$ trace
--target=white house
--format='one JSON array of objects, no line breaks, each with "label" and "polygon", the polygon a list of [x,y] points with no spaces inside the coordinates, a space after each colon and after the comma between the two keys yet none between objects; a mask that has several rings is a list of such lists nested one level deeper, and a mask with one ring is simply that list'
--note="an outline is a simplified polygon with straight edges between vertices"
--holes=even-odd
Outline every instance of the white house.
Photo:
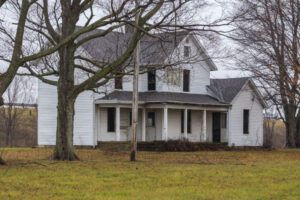
[{"label": "white house", "polygon": [[[140,75],[139,92],[139,108],[138,141],[171,140],[186,138],[193,142],[227,143],[231,146],[261,146],[263,142],[263,110],[266,104],[251,78],[215,79],[210,79],[210,72],[218,69],[193,34],[185,32],[178,32],[175,38],[173,33],[159,34],[166,39],[158,43],[149,38],[143,38],[141,44],[142,48],[141,53],[143,67],[151,66],[151,70]],[[86,91],[77,98],[75,109],[74,145],[95,146],[98,142],[111,141],[125,141],[130,140],[131,119],[132,79],[129,75],[109,82],[105,88],[106,94],[102,94]],[[55,87],[39,82],[38,93],[38,145],[55,145],[57,95]],[[126,34],[114,32],[103,38],[98,38],[83,46],[84,53],[92,57],[100,58],[111,54],[109,50],[121,48],[119,43]],[[177,67],[159,68],[155,67],[160,63],[165,63],[181,59],[189,62],[178,62]]]}]

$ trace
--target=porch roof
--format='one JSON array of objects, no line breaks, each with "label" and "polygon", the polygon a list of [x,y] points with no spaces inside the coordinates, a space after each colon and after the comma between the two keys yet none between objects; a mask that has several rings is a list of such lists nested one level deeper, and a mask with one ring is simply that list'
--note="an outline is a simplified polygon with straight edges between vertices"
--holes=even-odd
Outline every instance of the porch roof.
[{"label": "porch roof", "polygon": [[[139,92],[139,102],[142,104],[161,103],[184,104],[198,105],[215,106],[230,106],[230,104],[224,103],[219,101],[215,98],[211,96],[207,95],[199,94],[184,93],[168,92],[163,92],[149,91],[147,92]],[[132,99],[132,92],[128,91],[113,91],[113,92],[109,94],[102,98],[96,100],[96,103],[123,103],[128,102],[126,103],[131,103]]]}]

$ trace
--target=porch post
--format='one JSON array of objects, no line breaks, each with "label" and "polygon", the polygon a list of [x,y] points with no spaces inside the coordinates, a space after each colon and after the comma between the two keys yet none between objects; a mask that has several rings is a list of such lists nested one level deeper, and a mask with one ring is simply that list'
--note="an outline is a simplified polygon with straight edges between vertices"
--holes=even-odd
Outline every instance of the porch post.
[{"label": "porch post", "polygon": [[120,141],[120,106],[117,106],[116,109],[116,141]]},{"label": "porch post", "polygon": [[226,123],[227,121],[226,128],[226,135],[228,144],[230,144],[230,130],[229,123],[230,125],[229,120],[230,120],[229,117],[229,109],[226,114],[226,119],[227,117]]},{"label": "porch post", "polygon": [[203,142],[207,142],[207,127],[206,125],[207,121],[206,123],[207,119],[206,120],[207,116],[207,111],[205,110],[203,110],[203,118],[202,122],[203,122],[202,126],[203,136]]},{"label": "porch post", "polygon": [[146,141],[146,110],[144,107],[142,110],[142,141]]},{"label": "porch post", "polygon": [[188,138],[188,134],[187,131],[188,133],[187,127],[188,123],[188,119],[186,118],[188,118],[187,114],[188,116],[188,111],[186,107],[184,110],[184,138],[187,139]]},{"label": "porch post", "polygon": [[163,135],[162,135],[163,137],[161,138],[165,139],[166,142],[168,139],[168,110],[167,106],[164,106],[163,111],[163,133],[162,131]]}]

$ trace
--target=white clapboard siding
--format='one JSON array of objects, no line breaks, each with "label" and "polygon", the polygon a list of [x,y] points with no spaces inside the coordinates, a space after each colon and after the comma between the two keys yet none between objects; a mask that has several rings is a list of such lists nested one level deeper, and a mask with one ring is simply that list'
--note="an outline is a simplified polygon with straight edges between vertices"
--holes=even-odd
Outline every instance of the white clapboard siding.
[{"label": "white clapboard siding", "polygon": [[[56,132],[57,122],[56,124],[57,116],[57,112],[56,108],[57,104],[57,93],[55,87],[41,82],[39,82],[38,89],[38,145],[55,145],[56,137]],[[92,92],[84,92],[78,96],[75,105],[74,128],[74,145],[82,145],[93,146],[95,145],[94,134],[94,101]]]},{"label": "white clapboard siding", "polygon": [[[263,108],[257,97],[252,90],[248,84],[234,99],[232,103],[232,108],[229,112],[229,142],[228,140],[230,146],[261,146],[263,143]],[[243,109],[250,109],[249,126],[249,134],[243,134]]]}]

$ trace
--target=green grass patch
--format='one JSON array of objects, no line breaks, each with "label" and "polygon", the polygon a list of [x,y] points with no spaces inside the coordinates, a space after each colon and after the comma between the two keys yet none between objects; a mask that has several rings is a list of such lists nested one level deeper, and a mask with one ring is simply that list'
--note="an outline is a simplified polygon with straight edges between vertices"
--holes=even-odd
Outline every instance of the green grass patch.
[{"label": "green grass patch", "polygon": [[138,152],[138,162],[133,163],[129,162],[129,154],[125,152],[113,152],[98,150],[77,150],[82,161],[70,162],[59,162],[49,160],[52,150],[48,149],[5,149],[1,152],[8,165],[0,167],[0,199],[108,199],[195,199],[220,200],[225,199],[236,200],[271,199],[275,200],[290,199],[300,199],[300,150],[270,151],[224,151],[212,152],[208,151],[183,153]]}]

